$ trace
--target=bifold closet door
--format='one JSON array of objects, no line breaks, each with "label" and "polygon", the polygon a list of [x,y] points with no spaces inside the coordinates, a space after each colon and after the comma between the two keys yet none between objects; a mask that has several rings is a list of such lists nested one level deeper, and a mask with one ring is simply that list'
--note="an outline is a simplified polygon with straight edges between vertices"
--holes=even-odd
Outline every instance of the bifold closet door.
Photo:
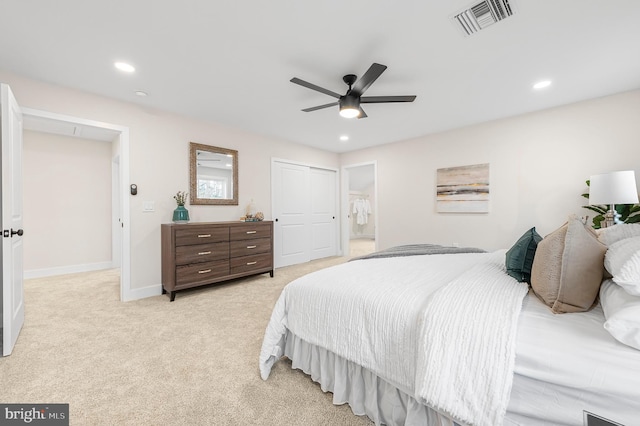
[{"label": "bifold closet door", "polygon": [[336,172],[331,170],[312,168],[310,169],[311,197],[311,230],[312,236],[311,259],[317,259],[336,255],[336,222]]},{"label": "bifold closet door", "polygon": [[336,171],[318,169],[303,165],[274,161],[272,165],[272,187],[274,234],[274,268],[306,262],[310,260],[335,255],[336,253]]}]

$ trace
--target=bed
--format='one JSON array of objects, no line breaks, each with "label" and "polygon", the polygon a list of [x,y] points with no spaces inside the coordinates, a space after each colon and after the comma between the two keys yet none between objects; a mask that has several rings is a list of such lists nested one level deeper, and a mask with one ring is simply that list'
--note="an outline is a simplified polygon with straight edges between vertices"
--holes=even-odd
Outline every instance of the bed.
[{"label": "bed", "polygon": [[[605,327],[607,320],[601,304],[596,301],[580,312],[556,314],[530,284],[515,279],[505,265],[506,249],[489,252],[426,245],[396,248],[309,274],[287,285],[277,301],[265,333],[260,358],[260,374],[267,381],[272,365],[283,357],[291,359],[293,368],[303,370],[327,392],[332,392],[334,404],[348,403],[356,415],[366,415],[377,424],[396,425],[584,425],[586,412],[607,419],[614,424],[632,426],[640,420],[640,350],[618,341]],[[581,246],[586,245],[564,224],[563,249],[567,258],[571,239]],[[620,289],[612,279],[607,279],[601,289]],[[545,256],[536,254],[535,261]]]}]

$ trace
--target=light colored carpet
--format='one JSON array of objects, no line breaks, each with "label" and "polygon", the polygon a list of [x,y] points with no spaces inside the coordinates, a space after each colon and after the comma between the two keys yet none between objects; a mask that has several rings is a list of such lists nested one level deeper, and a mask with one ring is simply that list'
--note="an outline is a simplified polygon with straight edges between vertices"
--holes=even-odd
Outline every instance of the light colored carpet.
[{"label": "light colored carpet", "polygon": [[371,253],[375,251],[375,240],[368,238],[359,238],[355,239],[351,239],[349,242],[350,255],[352,257],[365,255]]},{"label": "light colored carpet", "polygon": [[347,405],[333,406],[331,393],[325,393],[302,372],[292,369],[289,361],[277,363],[267,381],[260,380],[258,358],[264,332],[273,307],[283,287],[293,279],[311,271],[344,262],[347,258],[334,257],[278,269],[273,279],[266,274],[234,281],[230,283],[177,293],[175,302],[171,303],[166,295],[125,303],[119,302],[119,278],[117,269],[25,281],[26,317],[25,324],[12,355],[0,359],[0,401],[4,403],[70,403],[70,425],[372,425],[368,418],[355,416]]}]

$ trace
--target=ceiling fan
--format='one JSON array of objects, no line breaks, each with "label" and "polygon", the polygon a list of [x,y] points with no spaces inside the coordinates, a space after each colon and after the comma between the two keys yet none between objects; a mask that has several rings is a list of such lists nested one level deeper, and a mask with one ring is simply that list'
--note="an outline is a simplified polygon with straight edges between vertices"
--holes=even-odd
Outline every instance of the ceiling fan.
[{"label": "ceiling fan", "polygon": [[338,99],[338,101],[322,105],[304,109],[301,111],[309,112],[334,106],[339,105],[340,111],[340,115],[347,118],[366,118],[367,116],[360,104],[373,103],[412,102],[416,99],[416,95],[406,96],[362,96],[371,85],[388,67],[374,62],[358,81],[356,75],[352,74],[348,74],[343,77],[343,81],[350,87],[344,96],[329,90],[318,86],[295,77],[290,80],[291,82],[328,95]]}]

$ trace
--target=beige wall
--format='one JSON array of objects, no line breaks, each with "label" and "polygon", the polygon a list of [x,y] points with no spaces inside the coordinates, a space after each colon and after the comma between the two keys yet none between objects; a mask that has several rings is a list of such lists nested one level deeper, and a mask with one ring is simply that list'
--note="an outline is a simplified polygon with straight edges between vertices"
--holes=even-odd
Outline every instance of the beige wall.
[{"label": "beige wall", "polygon": [[26,277],[55,274],[58,270],[62,273],[111,266],[111,143],[102,142],[30,131],[23,131],[23,169],[24,241],[24,268]]},{"label": "beige wall", "polygon": [[[272,158],[288,159],[317,166],[330,167],[376,161],[378,174],[377,209],[379,249],[399,244],[422,242],[469,245],[492,249],[510,246],[522,232],[534,225],[543,236],[561,225],[569,213],[588,214],[581,206],[585,200],[579,196],[586,188],[584,181],[592,174],[616,170],[633,169],[640,173],[640,90],[414,139],[340,155],[258,135],[212,123],[208,123],[27,79],[13,74],[0,72],[0,81],[10,84],[19,103],[26,107],[130,127],[130,182],[138,185],[139,195],[131,197],[131,286],[134,291],[160,285],[160,224],[170,221],[175,204],[172,198],[176,191],[188,189],[188,142],[192,141],[239,150],[240,167],[239,182],[240,206],[188,206],[193,221],[236,220],[252,198],[267,219],[271,218],[270,167]],[[435,212],[435,177],[437,168],[485,163],[491,164],[491,212],[487,214],[439,214]],[[155,201],[155,213],[142,213],[143,201]]]},{"label": "beige wall", "polygon": [[[378,216],[379,248],[386,248],[394,245],[425,242],[443,244],[457,243],[489,249],[508,248],[525,231],[534,225],[543,236],[561,225],[569,214],[588,215],[590,211],[580,208],[586,200],[579,195],[587,190],[585,181],[590,175],[617,170],[634,170],[640,178],[640,90],[459,129],[443,133],[345,154],[340,157],[343,165],[377,160],[378,174]],[[442,214],[435,211],[435,181],[437,168],[490,163],[490,214]]]},{"label": "beige wall", "polygon": [[[25,107],[128,127],[130,131],[130,182],[138,185],[138,196],[130,196],[131,232],[131,287],[133,291],[155,287],[159,290],[161,281],[160,254],[160,224],[170,222],[175,203],[172,197],[178,190],[188,190],[188,162],[190,141],[239,150],[239,206],[187,206],[192,221],[212,221],[237,220],[242,214],[246,205],[253,199],[257,209],[263,211],[267,219],[271,218],[270,170],[272,157],[337,169],[339,165],[339,155],[284,141],[270,138],[217,124],[189,119],[172,113],[149,109],[126,103],[29,79],[10,73],[0,71],[0,81],[9,84],[19,104]],[[143,201],[155,201],[155,213],[143,213]]]}]

